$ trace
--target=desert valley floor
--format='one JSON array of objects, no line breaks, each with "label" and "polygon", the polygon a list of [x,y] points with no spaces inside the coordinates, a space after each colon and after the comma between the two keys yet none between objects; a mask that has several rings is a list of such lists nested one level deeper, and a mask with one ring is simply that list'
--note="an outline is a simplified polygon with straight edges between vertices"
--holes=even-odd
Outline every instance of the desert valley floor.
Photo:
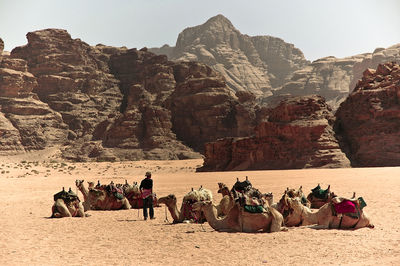
[{"label": "desert valley floor", "polygon": [[[195,173],[195,168],[202,164],[202,160],[117,162],[113,163],[61,163],[53,153],[41,153],[2,157],[0,164],[0,192],[3,214],[0,218],[0,265],[229,265],[400,265],[400,167],[390,168],[308,169],[304,170],[224,172]],[[324,189],[329,183],[336,194],[350,197],[354,191],[367,202],[365,212],[375,225],[375,229],[343,230],[319,230],[308,228],[290,228],[288,232],[247,234],[216,232],[207,224],[171,224],[165,221],[165,206],[155,208],[156,220],[144,221],[141,210],[99,211],[89,211],[90,217],[78,218],[49,219],[54,194],[64,187],[76,190],[75,179],[108,183],[112,180],[116,183],[140,181],[146,171],[152,171],[155,191],[159,197],[173,193],[177,196],[179,209],[183,197],[192,187],[197,188],[201,185],[213,191],[214,202],[218,203],[222,196],[217,193],[218,182],[223,182],[231,187],[238,177],[242,181],[247,175],[254,186],[264,192],[273,192],[275,201],[280,198],[286,187],[297,188],[301,185],[306,194],[319,183]],[[168,221],[173,220],[168,212]]]}]

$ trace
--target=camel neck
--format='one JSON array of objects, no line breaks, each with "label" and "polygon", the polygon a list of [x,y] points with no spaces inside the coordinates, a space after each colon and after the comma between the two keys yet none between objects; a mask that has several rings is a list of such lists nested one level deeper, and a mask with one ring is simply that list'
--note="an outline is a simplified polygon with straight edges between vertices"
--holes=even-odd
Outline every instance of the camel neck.
[{"label": "camel neck", "polygon": [[81,192],[83,196],[85,201],[89,198],[88,197],[89,193],[87,188],[85,187],[83,183],[82,184],[81,183],[79,187],[78,187]]},{"label": "camel neck", "polygon": [[316,213],[312,212],[309,208],[303,205],[300,205],[301,207],[299,211],[300,211],[300,213],[301,219],[305,221],[309,224],[313,224],[317,223],[318,219],[316,218],[318,217]]}]

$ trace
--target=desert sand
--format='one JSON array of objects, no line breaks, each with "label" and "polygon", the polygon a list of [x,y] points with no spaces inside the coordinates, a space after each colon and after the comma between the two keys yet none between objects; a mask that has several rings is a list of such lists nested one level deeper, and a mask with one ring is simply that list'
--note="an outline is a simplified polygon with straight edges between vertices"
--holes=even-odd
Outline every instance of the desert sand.
[{"label": "desert sand", "polygon": [[[0,265],[229,265],[400,265],[400,167],[390,168],[309,169],[303,170],[220,172],[196,173],[194,169],[202,164],[202,160],[81,163],[61,162],[55,152],[48,151],[15,156],[2,157],[0,165],[0,192],[3,214],[0,218]],[[138,181],[143,178],[146,171],[152,171],[155,191],[159,197],[173,193],[178,197],[179,208],[183,197],[192,187],[197,188],[201,185],[213,191],[214,202],[218,203],[222,196],[217,193],[217,182],[225,182],[230,188],[237,178],[243,180],[247,175],[254,186],[265,192],[273,192],[275,202],[279,199],[286,187],[298,188],[301,184],[306,194],[319,183],[324,189],[329,183],[336,194],[350,197],[354,191],[366,201],[367,206],[364,210],[375,225],[374,229],[365,228],[357,230],[318,230],[304,227],[290,228],[288,232],[270,233],[228,233],[215,231],[207,224],[171,224],[172,219],[163,206],[155,209],[156,220],[143,221],[142,210],[90,211],[91,216],[86,218],[72,218],[50,219],[53,195],[62,189],[71,187],[76,193],[75,180],[110,182],[120,183]]]}]

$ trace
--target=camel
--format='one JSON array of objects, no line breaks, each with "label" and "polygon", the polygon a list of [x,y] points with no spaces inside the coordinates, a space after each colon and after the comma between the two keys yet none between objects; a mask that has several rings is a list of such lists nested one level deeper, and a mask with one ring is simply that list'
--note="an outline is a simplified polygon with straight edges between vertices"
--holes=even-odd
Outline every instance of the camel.
[{"label": "camel", "polygon": [[[288,198],[287,202],[290,209],[290,213],[285,220],[285,224],[310,225],[316,224],[319,226],[314,226],[314,228],[328,229],[356,229],[365,227],[374,228],[369,219],[362,210],[359,205],[358,200],[354,199],[346,199],[356,203],[355,204],[357,207],[358,217],[351,217],[344,214],[334,215],[333,207],[332,203],[327,203],[320,208],[315,212],[313,212],[307,207],[301,204],[300,198],[293,198],[295,199]],[[332,201],[342,202],[344,198],[335,197]]]},{"label": "camel", "polygon": [[216,206],[218,216],[224,216],[228,214],[229,210],[233,207],[234,203],[234,200],[232,195],[230,192],[228,187],[223,183],[218,183],[219,189],[217,192],[222,194],[222,198],[218,206]]},{"label": "camel", "polygon": [[271,206],[279,211],[285,217],[287,209],[287,198],[296,198],[296,197],[300,199],[303,205],[310,208],[311,204],[306,198],[302,190],[302,186],[301,185],[297,191],[295,189],[291,189],[287,187],[279,202],[272,204]]},{"label": "camel", "polygon": [[262,213],[253,213],[245,212],[239,204],[234,205],[226,216],[222,218],[217,218],[217,210],[211,201],[200,201],[193,204],[193,209],[204,213],[207,221],[211,227],[217,231],[234,232],[246,232],[250,233],[259,232],[278,232],[286,229],[282,227],[283,221],[282,215],[276,210],[270,207],[269,207]]},{"label": "camel", "polygon": [[310,208],[318,209],[324,205],[325,204],[329,202],[335,197],[336,197],[335,193],[330,191],[330,184],[326,190],[322,190],[320,186],[320,184],[318,184],[318,186],[313,189],[311,193],[307,196],[307,199],[311,204]]},{"label": "camel", "polygon": [[192,212],[192,204],[195,202],[209,200],[207,201],[212,201],[212,194],[210,190],[202,188],[202,186],[197,190],[193,189],[184,196],[181,207],[180,211],[178,210],[177,203],[177,199],[175,195],[171,194],[167,196],[158,199],[158,203],[166,205],[173,219],[173,223],[181,223],[185,221],[193,221],[204,222],[206,217],[199,212]]},{"label": "camel", "polygon": [[[94,210],[111,210],[128,209],[132,208],[129,202],[124,195],[121,199],[117,198],[114,194],[107,191],[106,186],[97,186],[94,188],[87,189],[84,185],[84,180],[76,180],[76,185],[83,195],[84,199],[84,206],[89,209]],[[114,184],[109,184],[112,185]]]},{"label": "camel", "polygon": [[52,207],[52,213],[51,218],[74,217],[88,217],[89,215],[84,212],[84,208],[78,197],[77,197],[75,193],[73,193],[71,189],[70,189],[67,193],[63,187],[63,190],[60,192],[54,195],[54,203]]}]

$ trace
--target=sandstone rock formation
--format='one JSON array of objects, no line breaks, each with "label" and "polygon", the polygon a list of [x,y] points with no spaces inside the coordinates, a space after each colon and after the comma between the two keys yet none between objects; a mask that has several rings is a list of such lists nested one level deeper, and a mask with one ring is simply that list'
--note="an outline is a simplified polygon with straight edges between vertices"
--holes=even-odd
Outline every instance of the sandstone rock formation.
[{"label": "sandstone rock formation", "polygon": [[302,69],[294,72],[290,81],[283,85],[281,89],[273,91],[274,95],[283,95],[287,94],[294,95],[300,95],[317,94],[323,96],[331,107],[335,110],[339,107],[340,103],[344,101],[348,95],[354,88],[357,82],[362,76],[363,71],[368,68],[376,68],[378,64],[388,62],[400,62],[400,44],[385,49],[383,48],[376,49],[373,53],[362,54],[344,58],[329,57],[318,59]]},{"label": "sandstone rock formation", "polygon": [[67,131],[67,126],[63,122],[60,114],[54,111],[46,104],[40,101],[37,96],[33,91],[38,85],[36,77],[32,73],[28,72],[27,62],[22,59],[9,58],[8,56],[3,58],[0,64],[0,117],[1,153],[14,153],[23,152],[26,150],[33,150],[42,149],[49,145],[61,142],[66,139]]},{"label": "sandstone rock formation", "polygon": [[[247,134],[255,124],[257,106],[251,96],[247,101],[253,100],[253,104],[247,107],[244,100],[240,101],[226,86],[224,78],[206,65],[193,62],[179,62],[175,63],[168,61],[166,56],[157,56],[144,49],[138,50],[132,49],[112,56],[110,64],[113,74],[121,80],[121,86],[126,96],[123,114],[103,125],[104,133],[100,134],[106,147],[128,148],[137,151],[134,158],[142,158],[150,153],[154,157],[161,159],[194,158],[195,154],[182,143],[184,143],[196,151],[202,151],[204,142],[214,140],[227,134],[235,136]],[[235,113],[240,107],[244,112]]]},{"label": "sandstone rock formation", "polygon": [[281,39],[269,36],[258,36],[252,37],[240,33],[232,24],[229,20],[222,15],[218,15],[211,18],[204,24],[186,29],[179,34],[175,47],[164,46],[158,49],[152,49],[153,52],[167,54],[170,59],[176,61],[197,61],[205,63],[224,75],[228,86],[234,91],[249,91],[258,96],[267,96],[271,95],[270,88],[275,88],[280,86],[288,80],[293,72],[303,67],[309,63],[304,57],[303,53],[292,44],[286,43]]},{"label": "sandstone rock formation", "polygon": [[106,55],[97,49],[92,47],[78,39],[73,40],[68,32],[58,29],[48,29],[27,33],[28,44],[24,46],[15,48],[11,53],[11,57],[23,59],[28,62],[29,71],[37,78],[38,85],[34,90],[42,101],[47,103],[55,111],[59,112],[73,134],[79,137],[92,133],[97,124],[106,119],[110,115],[118,111],[122,97],[117,80],[109,72]]},{"label": "sandstone rock formation", "polygon": [[290,97],[280,102],[277,106],[270,110],[268,119],[257,126],[253,137],[235,138],[227,138],[206,144],[204,164],[198,171],[219,171],[261,169],[288,169],[318,167],[350,167],[350,162],[340,148],[333,129],[334,116],[322,97],[318,96],[311,96],[307,97]]},{"label": "sandstone rock formation", "polygon": [[400,115],[400,66],[395,63],[387,63],[385,64],[379,64],[376,70],[368,69],[364,71],[362,79],[359,80],[354,90],[344,102],[340,106],[336,113],[337,120],[336,124],[337,132],[343,137],[343,141],[348,147],[348,154],[351,159],[353,166],[396,166],[400,165],[400,125],[399,121]]},{"label": "sandstone rock formation", "polygon": [[1,151],[6,152],[12,151],[16,152],[62,145],[62,153],[65,158],[78,161],[95,160],[181,159],[188,158],[199,158],[205,142],[229,135],[242,136],[249,134],[264,110],[256,104],[254,95],[246,92],[235,94],[227,87],[223,77],[204,64],[193,62],[176,62],[168,61],[166,56],[157,56],[144,48],[139,51],[135,49],[119,48],[102,45],[90,46],[78,39],[72,39],[68,32],[58,29],[48,29],[27,33],[28,45],[13,49],[10,56],[3,58],[0,68],[0,131],[3,137]]}]

